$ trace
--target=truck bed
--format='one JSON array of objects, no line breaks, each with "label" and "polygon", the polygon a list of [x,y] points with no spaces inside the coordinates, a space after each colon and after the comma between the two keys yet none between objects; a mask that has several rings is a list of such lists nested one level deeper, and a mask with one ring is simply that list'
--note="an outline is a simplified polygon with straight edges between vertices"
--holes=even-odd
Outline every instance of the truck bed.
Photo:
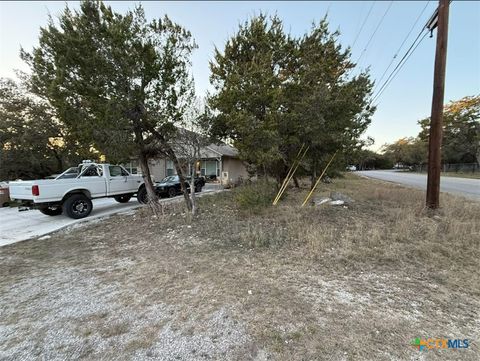
[{"label": "truck bed", "polygon": [[[101,197],[105,196],[107,191],[105,178],[101,177],[80,178],[68,179],[23,181],[11,182],[9,185],[11,199],[32,201],[35,203],[43,203],[60,201],[66,193],[72,190],[85,189],[90,193],[92,198]],[[32,195],[32,186],[38,186],[39,196]]]}]

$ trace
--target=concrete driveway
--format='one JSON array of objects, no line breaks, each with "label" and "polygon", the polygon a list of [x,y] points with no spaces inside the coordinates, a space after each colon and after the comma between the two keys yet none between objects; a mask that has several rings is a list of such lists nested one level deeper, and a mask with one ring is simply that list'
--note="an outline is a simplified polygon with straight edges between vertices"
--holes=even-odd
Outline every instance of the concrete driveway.
[{"label": "concrete driveway", "polygon": [[[128,212],[141,206],[134,197],[127,203],[119,203],[111,198],[102,198],[93,200],[93,209],[91,213],[87,218],[76,220],[70,218],[63,214],[58,216],[48,216],[43,214],[36,210],[31,210],[19,212],[17,208],[0,208],[0,246],[3,246],[32,238],[44,236],[48,234],[76,224],[89,222],[120,213]],[[221,191],[223,187],[213,184],[206,184],[203,190],[198,196],[205,194],[214,193]],[[181,201],[183,197],[179,196],[168,199],[162,199],[161,202]]]},{"label": "concrete driveway", "polygon": [[[354,173],[368,177],[392,182],[421,189],[426,189],[427,179],[426,174],[421,174],[402,171],[389,170],[375,171],[359,171]],[[452,177],[441,177],[441,181],[440,185],[441,191],[463,196],[470,199],[480,201],[480,180],[476,179]]]}]

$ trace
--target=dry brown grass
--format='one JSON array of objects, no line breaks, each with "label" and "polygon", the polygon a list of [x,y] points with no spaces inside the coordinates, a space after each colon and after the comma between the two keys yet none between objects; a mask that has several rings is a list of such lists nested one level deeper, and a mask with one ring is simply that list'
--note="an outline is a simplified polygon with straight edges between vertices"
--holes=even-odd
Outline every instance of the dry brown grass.
[{"label": "dry brown grass", "polygon": [[[190,360],[205,359],[228,360],[359,360],[426,359],[478,359],[480,288],[478,261],[480,257],[480,204],[447,195],[442,195],[443,209],[435,218],[423,210],[423,193],[381,182],[349,176],[330,185],[321,184],[319,195],[327,195],[334,189],[355,198],[355,203],[347,207],[299,207],[307,190],[290,189],[287,198],[276,207],[267,206],[253,213],[237,208],[234,191],[199,199],[201,213],[193,223],[183,214],[181,205],[170,205],[166,217],[152,218],[144,208],[132,216],[117,216],[96,225],[56,234],[49,239],[24,242],[0,249],[0,290],[3,294],[0,307],[0,359],[64,358],[75,359],[131,359]],[[430,351],[422,355],[408,344],[415,337],[469,338],[474,344],[467,350]]]},{"label": "dry brown grass", "polygon": [[[356,200],[352,205],[335,207],[326,205],[320,207],[300,206],[307,189],[290,189],[287,200],[276,207],[267,207],[262,214],[249,215],[244,212],[239,212],[232,206],[229,193],[215,199],[203,200],[206,210],[199,220],[203,227],[196,227],[202,236],[209,237],[213,234],[223,242],[241,243],[246,247],[267,246],[303,246],[308,257],[322,257],[333,264],[351,267],[370,265],[395,264],[399,266],[420,264],[434,268],[463,269],[475,269],[480,258],[479,240],[480,230],[480,205],[476,202],[442,193],[442,209],[434,216],[424,209],[424,192],[397,186],[385,182],[373,181],[350,175],[346,178],[338,180],[333,184],[322,184],[317,196],[328,196],[331,190],[340,191]],[[227,226],[218,227],[221,221]]]}]

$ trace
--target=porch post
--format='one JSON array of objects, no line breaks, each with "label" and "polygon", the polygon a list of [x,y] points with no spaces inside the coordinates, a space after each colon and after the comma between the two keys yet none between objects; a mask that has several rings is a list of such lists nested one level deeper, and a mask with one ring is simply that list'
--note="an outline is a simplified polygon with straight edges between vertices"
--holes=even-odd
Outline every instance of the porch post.
[{"label": "porch post", "polygon": [[223,166],[222,157],[218,157],[220,158],[217,158],[219,163],[219,170],[220,170],[219,174],[220,180],[220,184],[223,185]]}]

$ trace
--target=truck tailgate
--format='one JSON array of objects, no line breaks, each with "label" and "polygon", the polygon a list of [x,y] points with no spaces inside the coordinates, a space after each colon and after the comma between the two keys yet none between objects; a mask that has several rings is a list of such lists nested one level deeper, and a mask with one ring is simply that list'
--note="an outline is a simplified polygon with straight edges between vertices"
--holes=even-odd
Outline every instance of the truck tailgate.
[{"label": "truck tailgate", "polygon": [[33,200],[34,196],[32,194],[32,187],[35,183],[32,181],[19,181],[15,182],[10,182],[9,185],[10,197],[11,199],[26,200]]}]

